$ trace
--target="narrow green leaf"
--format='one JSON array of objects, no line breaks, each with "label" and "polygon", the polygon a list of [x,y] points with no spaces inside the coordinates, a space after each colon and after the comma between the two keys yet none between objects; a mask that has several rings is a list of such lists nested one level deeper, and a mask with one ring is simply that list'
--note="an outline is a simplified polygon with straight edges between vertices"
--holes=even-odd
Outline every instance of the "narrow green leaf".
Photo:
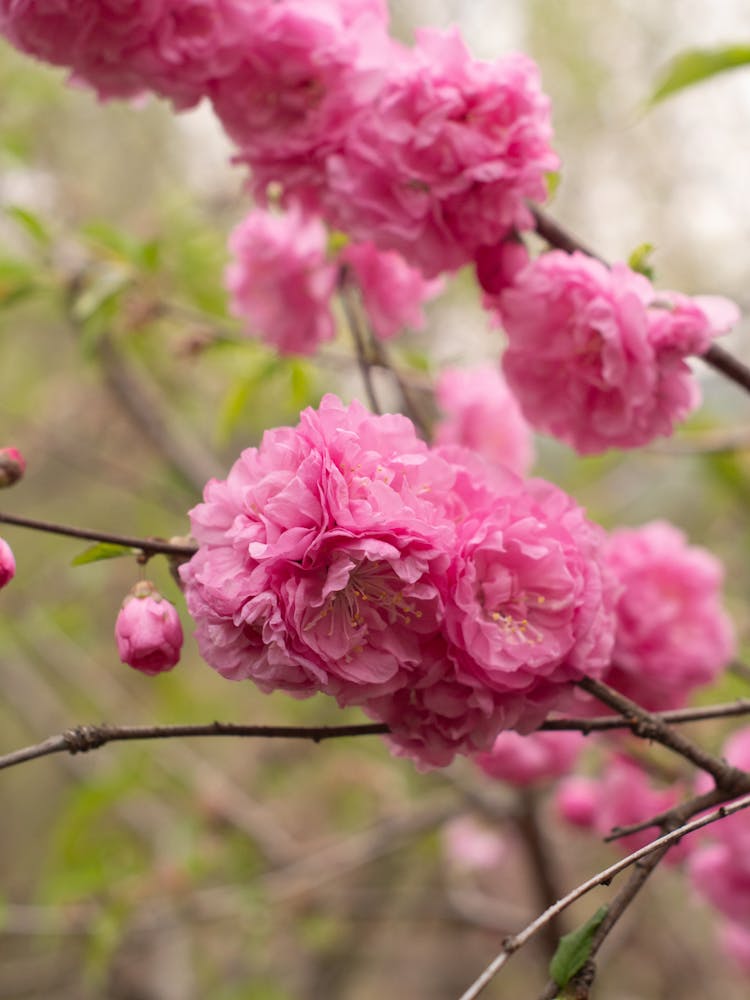
[{"label": "narrow green leaf", "polygon": [[635,248],[628,257],[628,266],[634,271],[641,273],[651,280],[654,278],[654,269],[650,262],[650,258],[655,248],[653,244],[645,242]]},{"label": "narrow green leaf", "polygon": [[561,938],[557,949],[550,963],[549,971],[552,979],[562,989],[584,965],[589,957],[592,939],[595,933],[607,915],[608,909],[606,905],[599,908],[596,912],[584,925]]},{"label": "narrow green leaf", "polygon": [[111,559],[134,554],[137,550],[130,547],[117,544],[102,542],[89,547],[73,559],[71,565],[76,566],[84,565],[104,560]]},{"label": "narrow green leaf", "polygon": [[653,105],[683,89],[703,81],[722,72],[750,64],[750,45],[729,45],[713,49],[697,49],[684,51],[675,57],[666,67],[648,100],[648,105]]},{"label": "narrow green leaf", "polygon": [[17,222],[34,241],[41,246],[48,247],[51,242],[51,238],[46,226],[42,221],[38,215],[26,208],[19,206],[9,206],[6,210],[8,215]]},{"label": "narrow green leaf", "polygon": [[551,200],[557,192],[561,179],[561,173],[558,171],[550,171],[545,176],[545,181],[547,189],[547,197]]}]

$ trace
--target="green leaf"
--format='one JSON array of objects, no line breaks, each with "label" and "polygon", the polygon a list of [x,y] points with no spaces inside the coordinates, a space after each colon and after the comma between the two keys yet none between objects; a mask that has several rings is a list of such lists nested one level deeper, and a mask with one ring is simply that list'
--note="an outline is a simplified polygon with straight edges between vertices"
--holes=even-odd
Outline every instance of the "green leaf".
[{"label": "green leaf", "polygon": [[581,927],[562,937],[549,966],[550,976],[557,985],[562,988],[580,971],[589,957],[592,939],[595,933],[607,915],[608,907],[604,905]]},{"label": "green leaf", "polygon": [[750,45],[729,45],[713,49],[700,49],[688,50],[677,55],[666,67],[648,100],[648,105],[653,105],[683,89],[703,81],[715,75],[750,63]]},{"label": "green leaf", "polygon": [[112,543],[102,542],[89,547],[73,559],[71,565],[78,566],[134,554],[138,551],[130,547]]},{"label": "green leaf", "polygon": [[23,261],[9,258],[0,259],[0,308],[6,307],[27,296],[35,290],[37,269]]},{"label": "green leaf", "polygon": [[558,171],[550,171],[545,176],[545,181],[547,189],[547,197],[551,200],[557,192],[561,179],[561,173]]},{"label": "green leaf", "polygon": [[654,269],[649,259],[655,248],[653,244],[645,242],[635,248],[628,257],[628,265],[631,270],[638,272],[642,274],[651,280],[654,280]]},{"label": "green leaf", "polygon": [[39,216],[28,209],[18,206],[11,206],[6,209],[7,214],[18,223],[33,240],[42,247],[48,247],[51,243],[51,237],[46,226],[42,221]]}]

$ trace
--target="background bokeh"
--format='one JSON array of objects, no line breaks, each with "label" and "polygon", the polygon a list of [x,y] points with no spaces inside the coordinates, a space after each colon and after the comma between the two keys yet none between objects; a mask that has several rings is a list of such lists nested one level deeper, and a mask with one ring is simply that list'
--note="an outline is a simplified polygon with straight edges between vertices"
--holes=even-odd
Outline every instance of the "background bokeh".
[{"label": "background bokeh", "polygon": [[[325,744],[220,740],[111,746],[81,758],[48,757],[0,775],[0,998],[68,1000],[370,1000],[383,994],[415,1000],[454,1000],[498,949],[503,933],[517,929],[541,907],[519,835],[503,817],[515,804],[509,788],[483,783],[466,763],[423,776],[371,739]],[[183,535],[203,480],[225,472],[240,450],[332,388],[349,398],[361,392],[345,337],[317,361],[280,361],[254,343],[237,342],[238,326],[227,316],[221,284],[226,234],[248,208],[241,169],[230,166],[228,146],[205,108],[175,119],[164,104],[105,105],[1,45],[0,73],[0,443],[21,447],[30,465],[25,481],[0,499],[7,511],[132,534]],[[667,59],[685,47],[749,39],[750,15],[741,0],[527,0],[394,0],[394,30],[408,40],[416,26],[460,24],[475,54],[489,58],[520,47],[538,60],[552,105],[562,173],[551,211],[604,256],[623,259],[642,242],[653,243],[657,281],[666,287],[728,295],[748,309],[750,70],[726,74],[646,112],[644,102]],[[81,547],[64,539],[6,528],[19,565],[17,579],[0,594],[1,751],[31,743],[79,722],[259,721],[322,724],[360,718],[319,697],[302,703],[224,681],[203,664],[191,639],[176,671],[152,681],[119,664],[111,632],[120,601],[142,571],[129,559],[71,568]],[[750,418],[740,392],[699,367],[706,405],[672,442],[642,452],[582,460],[550,441],[540,441],[538,471],[570,491],[606,527],[666,517],[725,559],[728,599],[741,637],[746,634]],[[717,957],[709,916],[673,870],[660,872],[603,952],[597,996],[609,999],[747,997],[748,985]],[[459,274],[431,309],[429,332],[402,342],[395,352],[419,388],[440,365],[496,357],[502,341],[482,313],[471,275]],[[469,812],[504,834],[507,851],[494,870],[462,870],[445,854],[445,824]],[[613,857],[613,851],[570,832],[542,811],[561,887],[569,887]],[[517,955],[487,996],[534,996],[546,980],[546,960],[531,948]],[[168,568],[155,560],[147,574],[185,612]],[[704,701],[747,693],[747,683],[733,674]],[[586,918],[609,894],[602,889],[570,913],[570,926]],[[723,739],[722,726],[703,724],[697,733],[714,749]],[[729,338],[733,351],[750,357],[746,326]]]}]

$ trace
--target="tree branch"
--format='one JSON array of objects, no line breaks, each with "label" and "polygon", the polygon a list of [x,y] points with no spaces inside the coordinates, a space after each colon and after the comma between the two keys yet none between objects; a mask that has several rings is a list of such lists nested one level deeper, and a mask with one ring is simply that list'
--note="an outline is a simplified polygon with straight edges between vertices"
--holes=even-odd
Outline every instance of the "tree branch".
[{"label": "tree branch", "polygon": [[0,756],[0,770],[48,755],[66,752],[72,754],[87,752],[113,742],[149,740],[176,737],[218,737],[223,736],[240,737],[304,739],[319,743],[327,739],[366,735],[386,735],[390,731],[386,725],[379,723],[315,727],[248,725],[215,722],[206,724],[139,726],[81,725],[28,747]]},{"label": "tree branch", "polygon": [[670,846],[686,835],[742,810],[750,807],[750,794],[745,796],[706,815],[680,826],[599,872],[578,886],[546,910],[520,932],[506,939],[500,952],[468,989],[461,995],[460,1000],[475,1000],[514,953],[522,947],[560,913],[598,886],[609,883],[616,875],[654,852]]},{"label": "tree branch", "polygon": [[382,414],[382,409],[379,404],[372,377],[372,367],[368,354],[366,340],[357,312],[356,304],[353,300],[354,289],[348,268],[345,266],[340,269],[338,284],[341,302],[354,343],[359,368],[370,407],[375,414]]},{"label": "tree branch", "polygon": [[[699,721],[721,718],[728,718],[750,714],[750,699],[742,698],[731,702],[710,706],[670,710],[651,714],[652,718],[671,725],[679,725]],[[628,728],[635,732],[639,725],[639,721],[619,714],[612,716],[603,716],[588,718],[566,718],[546,720],[540,727],[542,731],[580,731],[585,735],[595,732],[609,731]]]}]

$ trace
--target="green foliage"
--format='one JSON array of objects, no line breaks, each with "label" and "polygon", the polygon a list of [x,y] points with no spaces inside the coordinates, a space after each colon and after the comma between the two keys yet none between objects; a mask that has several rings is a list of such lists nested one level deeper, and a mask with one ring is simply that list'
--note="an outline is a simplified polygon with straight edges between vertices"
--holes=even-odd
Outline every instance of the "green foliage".
[{"label": "green foliage", "polygon": [[105,560],[112,559],[135,554],[136,550],[129,547],[117,544],[102,542],[89,547],[72,559],[71,566],[79,566]]},{"label": "green foliage", "polygon": [[628,258],[628,266],[633,270],[642,274],[650,280],[653,280],[655,276],[654,268],[651,264],[650,259],[654,251],[654,245],[648,242],[644,242],[636,247],[631,253]]},{"label": "green foliage", "polygon": [[684,51],[676,56],[663,71],[648,100],[648,104],[652,106],[688,87],[704,81],[720,73],[750,64],[750,45],[728,45],[712,49],[696,49]]},{"label": "green foliage", "polygon": [[560,988],[564,988],[577,973],[581,970],[588,959],[594,935],[606,916],[609,908],[605,905],[599,908],[593,916],[579,928],[562,937],[555,953],[550,963],[549,971],[552,979]]}]

